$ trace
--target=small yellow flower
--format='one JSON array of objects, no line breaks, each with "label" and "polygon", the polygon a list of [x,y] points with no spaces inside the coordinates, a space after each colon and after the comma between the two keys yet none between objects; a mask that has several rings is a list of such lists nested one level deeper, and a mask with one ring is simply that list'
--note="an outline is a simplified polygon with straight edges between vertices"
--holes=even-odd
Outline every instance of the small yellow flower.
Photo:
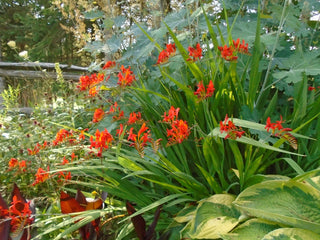
[{"label": "small yellow flower", "polygon": [[99,196],[99,193],[95,191],[91,191],[93,192],[91,193],[95,198],[98,194]]},{"label": "small yellow flower", "polygon": [[10,48],[15,49],[16,47],[16,42],[14,41],[9,41],[7,44]]}]

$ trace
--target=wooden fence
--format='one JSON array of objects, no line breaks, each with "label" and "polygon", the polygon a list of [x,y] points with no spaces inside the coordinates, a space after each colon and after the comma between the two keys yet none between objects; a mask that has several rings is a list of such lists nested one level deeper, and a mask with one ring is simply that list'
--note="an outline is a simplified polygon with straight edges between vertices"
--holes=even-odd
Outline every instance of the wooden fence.
[{"label": "wooden fence", "polygon": [[[55,63],[38,63],[28,62],[26,63],[0,62],[0,77],[21,78],[28,79],[32,79],[49,77],[54,79],[58,76],[55,71]],[[89,69],[86,67],[81,67],[73,65],[69,66],[65,64],[58,64],[63,73],[64,79],[69,80],[78,80],[81,74],[85,73]]]},{"label": "wooden fence", "polygon": [[[57,74],[55,70],[55,63],[29,62],[21,62],[17,63],[13,62],[0,62],[0,93],[2,93],[6,86],[5,79],[31,79],[29,80],[36,79],[57,79]],[[62,72],[64,79],[70,81],[78,81],[80,76],[84,74],[88,71],[88,67],[83,67],[71,65],[71,66],[64,64],[58,64]],[[0,95],[0,109],[3,105],[3,100]]]}]

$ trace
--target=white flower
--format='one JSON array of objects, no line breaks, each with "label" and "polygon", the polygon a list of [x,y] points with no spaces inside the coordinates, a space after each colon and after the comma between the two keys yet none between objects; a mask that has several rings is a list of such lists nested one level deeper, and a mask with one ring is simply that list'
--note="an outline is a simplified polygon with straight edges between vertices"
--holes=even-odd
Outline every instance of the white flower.
[{"label": "white flower", "polygon": [[28,51],[23,51],[19,53],[19,56],[25,59],[29,58],[28,57]]},{"label": "white flower", "polygon": [[14,49],[15,47],[16,49],[16,42],[14,41],[9,41],[7,44],[9,47]]}]

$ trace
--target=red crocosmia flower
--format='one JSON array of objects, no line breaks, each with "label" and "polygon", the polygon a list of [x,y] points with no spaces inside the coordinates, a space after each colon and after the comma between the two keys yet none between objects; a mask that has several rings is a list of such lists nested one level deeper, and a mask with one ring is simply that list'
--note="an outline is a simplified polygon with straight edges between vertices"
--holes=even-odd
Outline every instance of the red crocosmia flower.
[{"label": "red crocosmia flower", "polygon": [[84,132],[89,130],[88,129],[87,127],[86,129],[82,130],[81,131],[79,135],[79,140],[84,140],[85,139],[85,135]]},{"label": "red crocosmia flower", "polygon": [[46,148],[47,144],[46,140],[43,144],[44,145],[39,145],[41,144],[37,143],[33,150],[29,149],[27,149],[29,155],[35,155],[39,153],[39,151],[45,148]]},{"label": "red crocosmia flower", "polygon": [[176,108],[176,110],[172,105],[170,109],[168,112],[168,117],[166,111],[163,116],[163,121],[166,122],[171,122],[175,121],[178,117],[178,115],[180,108]]},{"label": "red crocosmia flower", "polygon": [[129,126],[131,124],[137,123],[136,122],[141,120],[141,114],[139,111],[138,113],[132,112],[133,113],[130,113],[128,122]]},{"label": "red crocosmia flower", "polygon": [[130,128],[128,136],[128,140],[131,141],[135,142],[136,140],[137,135],[133,133],[134,129],[133,127],[131,128]]},{"label": "red crocosmia flower", "polygon": [[38,154],[40,150],[45,149],[47,146],[47,141],[44,141],[44,143],[42,145],[38,143],[36,145],[33,150],[29,149],[27,149],[29,155],[34,155]]},{"label": "red crocosmia flower", "polygon": [[195,95],[199,98],[204,98],[205,94],[205,88],[203,84],[203,81],[200,81],[197,86],[199,88],[194,92],[194,96]]},{"label": "red crocosmia flower", "polygon": [[308,91],[315,91],[317,89],[315,87],[311,86],[309,86],[308,89]]},{"label": "red crocosmia flower", "polygon": [[242,43],[240,43],[240,39],[238,38],[235,42],[233,39],[233,45],[228,47],[227,45],[223,46],[224,47],[218,46],[218,48],[221,53],[221,57],[228,61],[236,61],[238,57],[236,55],[238,54],[236,53],[249,54],[248,49],[248,43],[245,43],[244,39],[243,41],[242,39]]},{"label": "red crocosmia flower", "polygon": [[[61,171],[60,171],[57,173],[58,175],[59,180],[57,181],[62,181],[63,178],[63,182],[64,182],[68,180],[71,180],[71,172]],[[69,162],[64,156],[62,164],[63,165],[69,164]]]},{"label": "red crocosmia flower", "polygon": [[61,171],[57,174],[59,174],[58,176],[59,180],[57,181],[61,181],[66,182],[67,180],[71,180],[71,172]]},{"label": "red crocosmia flower", "polygon": [[285,128],[281,125],[286,121],[283,121],[281,114],[280,116],[280,120],[275,123],[272,123],[270,117],[267,118],[265,129],[269,132],[271,128],[272,132],[272,135],[278,136],[282,136],[284,132],[288,132],[293,130],[290,128]]},{"label": "red crocosmia flower", "polygon": [[180,109],[178,108],[175,109],[172,105],[170,109],[168,112],[168,116],[166,112],[165,112],[163,116],[163,122],[171,123],[171,129],[167,129],[167,137],[170,137],[168,141],[167,146],[174,145],[172,144],[180,143],[184,140],[187,139],[190,133],[190,129],[188,126],[187,122],[182,120],[178,119],[178,114]]},{"label": "red crocosmia flower", "polygon": [[202,100],[206,98],[211,97],[213,94],[215,89],[213,83],[211,79],[208,85],[207,84],[207,89],[205,89],[205,88],[202,81],[199,82],[197,86],[198,86],[198,87],[197,91],[194,92],[194,96],[195,94],[198,98],[198,99]]},{"label": "red crocosmia flower", "polygon": [[9,169],[12,169],[19,165],[19,161],[15,158],[11,158],[9,162]]},{"label": "red crocosmia flower", "polygon": [[147,144],[147,142],[152,142],[152,138],[150,138],[150,131],[148,127],[147,128],[146,123],[143,123],[139,131],[138,130],[138,134],[134,134],[133,131],[135,129],[131,128],[129,131],[129,133],[128,140],[134,142],[129,146],[134,146],[139,153],[143,158],[144,154],[144,149]]},{"label": "red crocosmia flower", "polygon": [[229,121],[228,115],[226,115],[224,121],[220,121],[220,131],[221,133],[226,132],[227,134],[225,137],[225,139],[229,139],[227,138],[233,139],[233,140],[237,138],[241,138],[242,136],[245,132],[241,130],[243,129],[240,127],[235,126],[233,122],[230,119]]},{"label": "red crocosmia flower", "polygon": [[97,95],[99,91],[99,88],[98,90],[96,86],[95,86],[89,89],[89,96],[93,97]]},{"label": "red crocosmia flower", "polygon": [[117,111],[120,111],[120,106],[119,108],[117,102],[115,102],[112,106],[111,104],[109,111],[107,112],[108,114],[113,113]]},{"label": "red crocosmia flower", "polygon": [[162,64],[167,62],[169,58],[169,54],[166,50],[162,50],[159,55],[158,58],[156,65],[157,64]]},{"label": "red crocosmia flower", "polygon": [[284,122],[281,115],[280,116],[280,120],[278,121],[276,121],[275,125],[274,125],[276,129],[280,130],[283,129],[282,123],[284,123]]},{"label": "red crocosmia flower", "polygon": [[109,111],[106,113],[109,114],[113,113],[118,115],[113,116],[113,120],[116,121],[122,119],[124,116],[124,111],[121,111],[120,107],[118,105],[116,101],[112,106],[111,104]]},{"label": "red crocosmia flower", "polygon": [[102,120],[105,114],[105,112],[100,108],[99,108],[95,110],[93,117],[93,123],[96,123]]},{"label": "red crocosmia flower", "polygon": [[170,57],[175,55],[176,53],[176,47],[174,43],[172,44],[166,44],[166,49],[162,50],[160,53],[156,64],[163,64],[167,62],[168,62],[169,58]]},{"label": "red crocosmia flower", "polygon": [[65,176],[65,180],[71,180],[71,172],[68,172]]},{"label": "red crocosmia flower", "polygon": [[240,39],[238,38],[235,42],[233,39],[233,45],[234,47],[238,52],[247,54],[248,52],[248,43],[245,43],[244,39],[243,41],[242,39],[242,43],[240,43]]},{"label": "red crocosmia flower", "polygon": [[221,57],[228,61],[236,61],[238,57],[234,55],[236,54],[235,53],[233,47],[227,47],[227,45],[226,45],[222,47],[218,46],[218,50],[219,49],[221,53]]},{"label": "red crocosmia flower", "polygon": [[74,152],[72,152],[71,157],[71,161],[73,161],[76,157],[77,159],[77,154],[76,156]]},{"label": "red crocosmia flower", "polygon": [[79,80],[79,85],[76,87],[80,89],[80,91],[84,91],[89,88],[89,87],[91,83],[91,81],[90,76],[84,75],[86,76],[81,76]]},{"label": "red crocosmia flower", "polygon": [[112,68],[116,65],[116,62],[114,61],[107,61],[105,65],[104,64],[103,69],[107,69]]},{"label": "red crocosmia flower", "polygon": [[215,88],[214,89],[214,85],[212,81],[213,80],[210,80],[208,85],[207,86],[206,97],[211,97],[213,95]]},{"label": "red crocosmia flower", "polygon": [[195,48],[194,48],[190,46],[188,48],[190,58],[186,59],[189,61],[196,61],[201,59],[202,55],[202,50],[199,43],[197,43]]},{"label": "red crocosmia flower", "polygon": [[187,139],[190,133],[190,129],[188,126],[187,122],[182,120],[177,120],[173,122],[171,126],[171,129],[167,129],[167,137],[170,137],[168,141],[167,146],[169,146],[177,143],[181,143],[186,139]]},{"label": "red crocosmia flower", "polygon": [[39,151],[40,150],[37,145],[36,145],[33,150],[32,150],[28,148],[27,150],[29,155],[36,155]]},{"label": "red crocosmia flower", "polygon": [[139,131],[138,132],[138,140],[141,140],[142,143],[145,147],[146,143],[146,142],[150,142],[150,140],[152,139],[148,138],[150,130],[149,132],[148,130],[148,126],[147,128],[146,123],[143,123]]},{"label": "red crocosmia flower", "polygon": [[124,116],[124,111],[120,111],[118,115],[113,116],[113,120],[116,121],[122,119]]},{"label": "red crocosmia flower", "polygon": [[49,177],[49,165],[46,172],[44,169],[40,168],[38,168],[36,175],[35,173],[36,179],[32,185],[35,186],[37,184],[42,183],[48,179]]},{"label": "red crocosmia flower", "polygon": [[64,156],[63,158],[62,165],[64,165],[69,164],[69,160],[65,158],[67,157]]},{"label": "red crocosmia flower", "polygon": [[272,123],[270,117],[267,118],[265,129],[269,132],[271,128],[272,132],[271,135],[282,138],[287,141],[289,142],[290,146],[294,148],[296,151],[298,148],[298,143],[296,139],[296,138],[289,132],[293,130],[290,128],[285,128],[281,125],[286,121],[283,121],[281,114],[280,116],[280,120],[275,123]]},{"label": "red crocosmia flower", "polygon": [[55,146],[59,144],[60,143],[61,143],[66,140],[73,135],[72,134],[72,133],[64,129],[60,129],[56,135],[56,139],[54,140],[53,141],[53,145]]},{"label": "red crocosmia flower", "polygon": [[169,43],[171,44],[167,44],[166,47],[166,51],[168,52],[169,56],[172,56],[176,54],[176,48],[175,43]]},{"label": "red crocosmia flower", "polygon": [[104,80],[105,75],[102,73],[95,74],[95,73],[91,75],[91,82],[89,87],[91,87],[98,84]]},{"label": "red crocosmia flower", "polygon": [[19,161],[15,158],[11,158],[9,162],[9,171],[13,170],[13,169],[18,167],[20,172],[26,172],[27,164],[25,160]]},{"label": "red crocosmia flower", "polygon": [[99,150],[98,155],[99,156],[101,156],[103,149],[108,149],[114,139],[112,135],[105,129],[104,131],[100,132],[99,129],[96,130],[95,139],[92,135],[90,138],[91,145],[90,148],[94,148]]},{"label": "red crocosmia flower", "polygon": [[222,121],[224,122],[220,121],[220,131],[221,133],[226,132],[229,130],[234,130],[235,128],[235,126],[231,120],[229,120],[228,115],[226,115],[224,121]]},{"label": "red crocosmia flower", "polygon": [[123,128],[123,124],[120,124],[119,127],[120,128],[116,130],[116,134],[120,137],[122,134],[124,129]]},{"label": "red crocosmia flower", "polygon": [[270,130],[270,129],[274,130],[275,128],[274,124],[275,125],[274,123],[271,123],[271,120],[269,116],[267,119],[265,128],[267,131],[268,133]]},{"label": "red crocosmia flower", "polygon": [[120,70],[121,70],[118,75],[118,83],[117,83],[120,87],[131,86],[134,80],[135,80],[135,76],[131,70],[130,69],[130,65],[128,68],[124,68],[124,66],[122,65]]},{"label": "red crocosmia flower", "polygon": [[37,143],[33,150],[32,150],[28,148],[27,150],[29,155],[37,155],[35,154],[39,153],[40,150],[39,145],[40,147],[39,143]]},{"label": "red crocosmia flower", "polygon": [[26,169],[27,165],[25,160],[23,160],[19,162],[19,168],[22,172],[26,172]]},{"label": "red crocosmia flower", "polygon": [[105,74],[101,73],[95,74],[95,73],[90,76],[81,76],[79,80],[79,85],[78,83],[77,87],[80,91],[84,91],[88,89],[92,88],[96,85],[103,81],[105,76],[103,75]]}]

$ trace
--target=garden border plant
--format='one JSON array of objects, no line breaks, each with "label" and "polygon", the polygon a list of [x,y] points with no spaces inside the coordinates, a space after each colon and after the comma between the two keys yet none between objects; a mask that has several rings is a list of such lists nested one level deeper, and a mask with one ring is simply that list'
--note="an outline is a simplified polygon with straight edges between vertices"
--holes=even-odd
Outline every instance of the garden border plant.
[{"label": "garden border plant", "polygon": [[[38,240],[60,229],[65,229],[56,235],[54,239],[60,239],[81,228],[85,236],[102,236],[103,228],[96,225],[95,219],[100,219],[102,226],[120,218],[116,239],[132,238],[137,233],[139,239],[151,239],[155,237],[162,239],[246,239],[250,236],[258,236],[262,239],[276,239],[280,236],[315,239],[320,237],[318,216],[320,205],[318,138],[320,134],[319,115],[319,91],[315,85],[308,87],[319,71],[297,69],[300,76],[291,81],[285,64],[279,63],[278,68],[274,67],[274,57],[280,58],[282,50],[277,50],[279,44],[288,45],[279,41],[287,37],[281,35],[294,6],[285,0],[270,55],[265,35],[261,34],[264,27],[261,22],[271,23],[262,18],[259,6],[254,16],[256,17],[254,39],[249,45],[246,40],[231,38],[237,26],[242,8],[229,20],[226,4],[221,13],[226,24],[226,29],[220,28],[219,21],[206,14],[207,5],[202,5],[191,18],[202,20],[207,26],[205,38],[191,44],[176,33],[169,23],[163,23],[171,41],[162,49],[155,36],[138,23],[137,27],[159,52],[158,58],[149,67],[124,65],[120,60],[105,63],[100,72],[81,77],[77,88],[81,97],[87,99],[92,118],[89,125],[50,122],[61,128],[49,146],[38,144],[29,154],[37,156],[43,151],[58,151],[64,155],[62,162],[49,169],[39,167],[34,184],[40,187],[50,181],[60,183],[64,190],[75,192],[80,186],[88,190],[95,190],[95,201],[108,203],[104,210],[89,204],[84,198],[87,193],[74,198],[61,193],[60,202],[64,215],[37,221],[33,227],[42,226],[49,221],[67,219],[37,235]],[[313,60],[319,62],[319,49],[306,50],[296,47],[288,57],[293,61],[294,56],[313,55]],[[286,91],[292,91],[294,102],[285,103]],[[117,83],[116,87],[106,87],[106,81]],[[85,204],[89,208],[72,208],[80,203]],[[109,197],[105,202],[103,192],[108,192]],[[150,222],[150,231],[144,230]],[[129,215],[123,219],[126,210]]]}]

